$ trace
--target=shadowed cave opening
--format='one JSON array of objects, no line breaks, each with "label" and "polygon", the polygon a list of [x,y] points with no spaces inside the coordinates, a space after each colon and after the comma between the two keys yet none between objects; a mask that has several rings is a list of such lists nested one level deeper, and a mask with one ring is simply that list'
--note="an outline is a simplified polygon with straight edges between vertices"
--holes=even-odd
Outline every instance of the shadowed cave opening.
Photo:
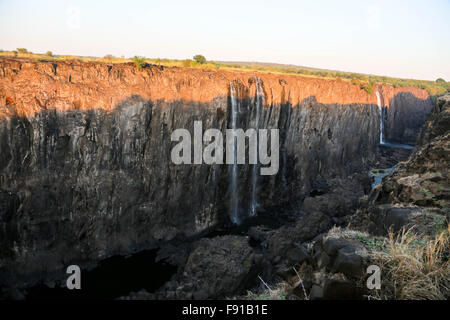
[{"label": "shadowed cave opening", "polygon": [[52,288],[42,283],[36,285],[30,288],[26,296],[26,300],[66,300],[81,299],[79,300],[94,299],[104,300],[115,299],[127,295],[131,292],[135,292],[144,289],[148,292],[154,292],[170,279],[177,272],[177,267],[166,263],[164,260],[156,261],[158,249],[153,250],[145,250],[126,257],[122,256],[114,256],[101,261],[98,266],[89,271],[81,270],[81,290],[70,290],[65,287],[65,284]]}]

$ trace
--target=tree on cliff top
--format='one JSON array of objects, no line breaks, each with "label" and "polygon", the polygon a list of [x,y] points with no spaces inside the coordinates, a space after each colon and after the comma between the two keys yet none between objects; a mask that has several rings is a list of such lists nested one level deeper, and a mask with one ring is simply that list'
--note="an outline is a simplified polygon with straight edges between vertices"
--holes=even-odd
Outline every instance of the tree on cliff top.
[{"label": "tree on cliff top", "polygon": [[202,55],[196,55],[193,57],[194,61],[195,61],[200,64],[205,64],[207,62],[206,58]]}]

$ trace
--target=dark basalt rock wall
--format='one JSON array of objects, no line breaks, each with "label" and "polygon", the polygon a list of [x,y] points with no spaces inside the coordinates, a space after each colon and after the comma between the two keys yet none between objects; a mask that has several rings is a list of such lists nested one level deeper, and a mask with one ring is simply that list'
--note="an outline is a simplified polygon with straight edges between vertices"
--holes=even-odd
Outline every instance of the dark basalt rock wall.
[{"label": "dark basalt rock wall", "polygon": [[[74,261],[97,261],[113,254],[123,254],[180,237],[189,237],[228,220],[228,182],[227,165],[174,165],[169,158],[174,143],[169,137],[175,128],[186,128],[193,134],[194,120],[203,120],[204,129],[211,127],[226,130],[227,124],[228,98],[218,98],[212,105],[204,106],[187,102],[155,103],[135,96],[125,101],[110,114],[98,110],[58,112],[53,110],[44,111],[33,117],[16,117],[0,122],[2,157],[0,162],[2,209],[0,217],[1,229],[2,281],[12,281],[15,276],[57,270]],[[282,147],[279,172],[273,176],[260,176],[258,182],[258,201],[261,206],[273,205],[308,192],[313,181],[319,176],[345,175],[360,168],[373,158],[377,147],[378,113],[375,106],[354,105],[344,106],[319,104],[312,98],[299,105],[270,106],[262,109],[260,122],[264,128],[281,128],[280,141]],[[249,210],[251,167],[243,164],[239,169],[238,189],[240,213],[244,214]],[[249,97],[241,97],[243,110],[238,117],[243,128],[247,127],[254,116],[254,101]]]},{"label": "dark basalt rock wall", "polygon": [[385,117],[385,134],[388,141],[401,143],[404,144],[415,145],[417,137],[423,124],[426,120],[429,114],[433,108],[433,104],[430,98],[422,100],[417,98],[409,92],[399,92],[390,100],[390,107],[386,108]]}]

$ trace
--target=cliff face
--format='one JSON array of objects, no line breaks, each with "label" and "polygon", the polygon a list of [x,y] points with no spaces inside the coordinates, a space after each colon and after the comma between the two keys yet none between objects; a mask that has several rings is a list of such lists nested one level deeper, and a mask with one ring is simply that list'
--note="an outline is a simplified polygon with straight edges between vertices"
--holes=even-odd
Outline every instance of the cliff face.
[{"label": "cliff face", "polygon": [[433,108],[433,105],[430,98],[419,99],[410,92],[399,92],[391,99],[391,103],[389,107],[386,111],[386,119],[385,132],[387,140],[400,143],[412,145],[416,144],[416,139],[420,131],[422,125]]},{"label": "cliff face", "polygon": [[[186,128],[192,133],[194,121],[203,121],[203,129],[217,128],[223,131],[230,127],[231,105],[230,82],[235,90],[234,97],[240,106],[237,116],[238,127],[247,129],[259,122],[259,128],[280,128],[280,168],[276,176],[259,176],[257,186],[257,202],[263,207],[277,204],[308,194],[315,179],[347,175],[363,168],[373,160],[378,147],[380,118],[375,93],[370,95],[348,82],[292,76],[254,73],[151,67],[139,70],[132,64],[112,65],[72,62],[31,62],[0,59],[0,283],[14,282],[18,279],[60,270],[72,262],[92,262],[116,254],[124,254],[176,238],[188,237],[228,220],[230,198],[228,165],[174,165],[169,158],[172,149],[171,134],[176,128]],[[421,107],[429,104],[429,98],[424,90],[399,88],[379,85],[383,106],[401,105],[425,113]],[[250,208],[251,165],[239,165],[237,191],[240,214],[245,214]],[[390,117],[394,128],[398,123],[409,132],[399,142],[409,141],[417,129],[416,119],[402,122]],[[407,93],[408,100],[403,102],[403,93]],[[258,101],[263,101],[258,113]]]}]

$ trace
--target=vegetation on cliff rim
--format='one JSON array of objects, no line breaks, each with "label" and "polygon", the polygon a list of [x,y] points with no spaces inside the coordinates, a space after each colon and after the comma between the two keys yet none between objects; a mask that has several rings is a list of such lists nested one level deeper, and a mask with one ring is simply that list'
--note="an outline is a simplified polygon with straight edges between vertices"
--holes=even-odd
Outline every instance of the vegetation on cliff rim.
[{"label": "vegetation on cliff rim", "polygon": [[284,65],[268,63],[261,63],[229,62],[207,61],[205,57],[201,55],[196,55],[191,59],[180,60],[172,59],[148,58],[137,56],[132,58],[118,57],[109,54],[102,58],[96,57],[84,57],[68,55],[53,55],[50,50],[45,54],[39,54],[30,52],[24,48],[19,48],[14,51],[0,51],[0,56],[7,57],[27,58],[28,59],[60,61],[72,60],[85,62],[116,63],[122,63],[135,62],[140,70],[148,64],[154,64],[169,67],[187,67],[191,68],[237,70],[250,71],[257,71],[270,73],[291,74],[296,74],[304,76],[335,79],[339,79],[349,81],[358,86],[369,94],[371,94],[375,83],[389,84],[395,87],[412,87],[426,90],[433,97],[443,94],[450,91],[450,82],[440,78],[435,81],[396,78],[384,76],[370,75],[358,73],[346,72],[305,67],[290,65]]},{"label": "vegetation on cliff rim", "polygon": [[135,56],[134,55],[133,60],[138,68],[141,69],[142,69],[148,65],[147,62],[146,62],[144,57],[139,56]]}]

